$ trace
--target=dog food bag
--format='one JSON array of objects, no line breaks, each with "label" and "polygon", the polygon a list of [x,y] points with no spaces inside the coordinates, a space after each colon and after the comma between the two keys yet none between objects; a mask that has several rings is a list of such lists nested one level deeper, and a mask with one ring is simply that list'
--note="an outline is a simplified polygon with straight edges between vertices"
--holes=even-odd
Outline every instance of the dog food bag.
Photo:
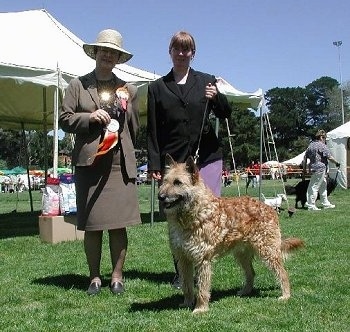
[{"label": "dog food bag", "polygon": [[60,206],[59,202],[58,187],[56,186],[48,185],[43,189],[42,204],[42,215],[45,216],[56,216],[60,215]]},{"label": "dog food bag", "polygon": [[72,174],[65,174],[61,176],[60,177],[59,191],[60,205],[60,210],[62,215],[74,214],[77,212],[76,201],[76,193],[75,189],[74,178]]}]

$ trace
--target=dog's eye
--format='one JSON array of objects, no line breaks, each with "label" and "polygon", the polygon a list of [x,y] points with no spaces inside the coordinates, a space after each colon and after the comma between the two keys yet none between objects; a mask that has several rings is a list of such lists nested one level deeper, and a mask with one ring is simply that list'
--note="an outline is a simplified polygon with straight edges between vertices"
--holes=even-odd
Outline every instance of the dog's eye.
[{"label": "dog's eye", "polygon": [[175,186],[178,186],[182,184],[182,182],[177,179],[175,179],[173,183]]}]

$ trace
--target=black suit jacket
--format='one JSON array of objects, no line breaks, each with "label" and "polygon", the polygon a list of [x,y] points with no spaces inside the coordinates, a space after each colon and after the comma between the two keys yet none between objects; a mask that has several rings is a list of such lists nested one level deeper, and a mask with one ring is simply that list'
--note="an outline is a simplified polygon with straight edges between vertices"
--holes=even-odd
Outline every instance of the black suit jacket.
[{"label": "black suit jacket", "polygon": [[[148,161],[148,171],[159,171],[164,169],[165,154],[169,153],[177,162],[184,162],[190,155],[195,156],[198,145],[207,100],[205,96],[205,87],[210,83],[215,84],[216,80],[214,76],[190,69],[186,84],[182,93],[179,87],[176,83],[172,71],[150,84],[148,90],[147,123]],[[208,118],[211,109],[217,118],[223,118],[230,117],[231,109],[227,100],[223,94],[219,93],[214,100],[209,102],[206,114],[206,118],[200,144],[198,164],[200,165],[213,160],[222,158],[222,152],[220,148],[218,140]]]}]

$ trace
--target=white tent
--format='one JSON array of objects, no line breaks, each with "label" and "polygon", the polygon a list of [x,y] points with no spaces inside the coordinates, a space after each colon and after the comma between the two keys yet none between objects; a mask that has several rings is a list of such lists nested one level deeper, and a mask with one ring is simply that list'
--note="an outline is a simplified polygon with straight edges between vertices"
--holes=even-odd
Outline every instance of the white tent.
[{"label": "white tent", "polygon": [[[340,168],[340,172],[337,179],[341,187],[346,188],[350,188],[350,121],[327,133],[327,145],[335,159],[341,164]],[[330,167],[330,176],[334,178],[337,171],[336,167]]]},{"label": "white tent", "polygon": [[241,104],[243,107],[256,109],[261,103],[263,99],[263,93],[262,89],[258,89],[258,90],[252,93],[243,92],[238,90],[228,83],[227,81],[220,77],[217,77],[217,84],[218,88],[221,93],[225,94],[229,102],[233,102],[236,106],[237,105]]},{"label": "white tent", "polygon": [[304,158],[305,152],[305,151],[296,156],[288,160],[282,162],[283,164],[288,165],[296,165],[298,166],[302,164]]},{"label": "white tent", "polygon": [[[46,10],[30,10],[21,12],[0,13],[0,43],[1,47],[0,58],[0,127],[18,129],[24,125],[25,129],[42,129],[45,122],[50,128],[54,128],[54,115],[60,101],[59,97],[72,78],[90,72],[95,66],[95,61],[86,56],[82,48],[83,42],[51,16]],[[140,107],[145,113],[147,84],[159,76],[152,73],[135,68],[124,63],[116,67],[114,71],[123,80],[134,83],[138,86],[141,94]]]},{"label": "white tent", "polygon": [[[0,13],[0,43],[1,47],[0,58],[0,128],[29,130],[31,129],[54,130],[54,169],[57,169],[58,143],[58,112],[64,91],[71,79],[77,76],[85,74],[93,70],[95,62],[85,54],[82,48],[83,42],[51,16],[47,11],[42,9],[19,12]],[[141,113],[146,113],[147,84],[159,76],[124,64],[117,66],[114,70],[118,77],[128,82],[134,83],[139,88]]]}]

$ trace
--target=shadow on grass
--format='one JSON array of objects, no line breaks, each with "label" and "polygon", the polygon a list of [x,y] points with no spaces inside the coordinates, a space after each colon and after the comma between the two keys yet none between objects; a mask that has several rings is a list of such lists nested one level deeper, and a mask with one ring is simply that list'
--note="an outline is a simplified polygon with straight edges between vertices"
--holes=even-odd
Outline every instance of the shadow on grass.
[{"label": "shadow on grass", "polygon": [[[61,275],[50,276],[33,280],[32,283],[36,284],[59,287],[66,290],[75,289],[86,292],[89,282],[88,276],[86,276],[75,274],[63,274]],[[182,290],[174,290],[175,294],[171,296],[165,297],[155,301],[138,303],[132,303],[128,312],[152,311],[177,310],[183,301]],[[170,283],[174,274],[169,272],[163,272],[159,273],[151,272],[146,272],[135,270],[128,270],[124,272],[125,279],[148,280],[156,284],[169,283],[169,287],[171,287]],[[233,288],[229,289],[213,290],[211,296],[210,302],[215,302],[228,297],[237,297],[237,293],[241,288]],[[254,289],[253,293],[246,297],[254,298],[260,298],[269,297],[271,291],[275,291],[277,287],[266,287],[268,288]],[[102,279],[102,287],[108,287],[110,279],[105,276]]]},{"label": "shadow on grass", "polygon": [[82,290],[86,291],[89,284],[89,278],[86,276],[75,274],[61,274],[63,275],[50,276],[33,280],[32,284],[37,284],[50,286],[54,286],[62,288],[67,290],[74,289]]},{"label": "shadow on grass", "polygon": [[[0,214],[0,239],[4,239],[8,238],[26,236],[35,236],[39,234],[39,216],[41,213],[39,210],[34,212],[15,212],[3,214]],[[151,213],[141,213],[141,218],[142,224],[151,224]],[[160,217],[157,211],[154,215],[153,222],[163,222],[166,220]]]},{"label": "shadow on grass", "polygon": [[[179,291],[178,294],[158,300],[145,303],[133,303],[128,311],[132,312],[151,311],[176,310],[179,309],[180,304],[183,303],[183,296],[181,291]],[[238,297],[237,293],[241,288],[231,288],[233,289],[217,290],[213,290],[211,294],[211,298],[209,304],[220,300],[224,298],[233,297]],[[262,294],[262,292],[269,292],[277,289],[274,287],[269,287],[267,288],[257,289],[253,289],[253,293],[248,296],[244,296],[247,298],[260,298],[269,297],[269,294]]]},{"label": "shadow on grass", "polygon": [[3,239],[11,237],[28,236],[39,235],[39,216],[40,212],[38,211],[36,212],[16,212],[4,214],[1,214],[0,221],[0,239]]},{"label": "shadow on grass", "polygon": [[[86,276],[75,274],[63,274],[61,275],[55,275],[37,279],[33,280],[33,283],[43,285],[60,287],[68,290],[73,288],[86,291],[89,284],[89,280],[88,276]],[[175,273],[165,272],[157,273],[147,272],[143,272],[135,270],[126,270],[124,273],[124,277],[126,280],[129,279],[147,280],[156,283],[170,283]],[[110,276],[102,276],[102,286],[108,286],[110,280]]]}]

